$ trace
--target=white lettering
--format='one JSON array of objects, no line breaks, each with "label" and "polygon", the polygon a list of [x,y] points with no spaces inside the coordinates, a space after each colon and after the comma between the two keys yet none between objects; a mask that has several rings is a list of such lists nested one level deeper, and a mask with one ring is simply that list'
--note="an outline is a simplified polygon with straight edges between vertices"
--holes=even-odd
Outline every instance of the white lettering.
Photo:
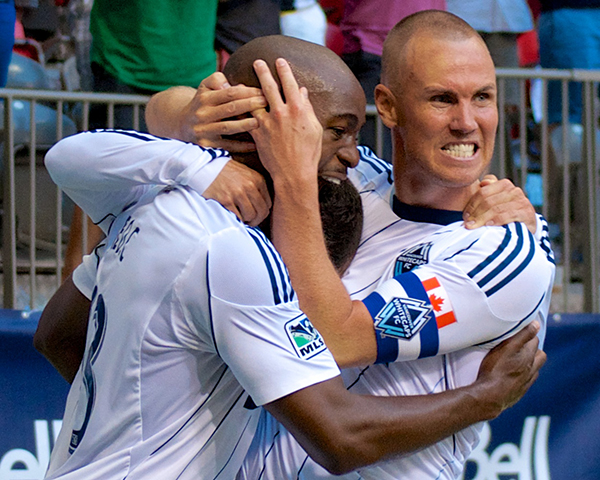
[{"label": "white lettering", "polygon": [[472,480],[500,480],[508,475],[517,476],[518,480],[550,480],[550,472],[548,458],[548,440],[550,417],[546,416],[538,417],[527,417],[524,422],[520,445],[513,444],[508,442],[497,446],[489,455],[486,450],[491,440],[491,429],[488,423],[484,424],[479,445],[475,448],[467,461],[476,464],[476,473]]},{"label": "white lettering", "polygon": [[[48,422],[45,420],[34,420],[34,431],[36,455],[24,449],[18,448],[10,450],[1,457],[0,461],[0,480],[42,480],[48,467],[50,456],[50,436]],[[56,420],[52,422],[53,440],[55,441],[63,421]]]}]

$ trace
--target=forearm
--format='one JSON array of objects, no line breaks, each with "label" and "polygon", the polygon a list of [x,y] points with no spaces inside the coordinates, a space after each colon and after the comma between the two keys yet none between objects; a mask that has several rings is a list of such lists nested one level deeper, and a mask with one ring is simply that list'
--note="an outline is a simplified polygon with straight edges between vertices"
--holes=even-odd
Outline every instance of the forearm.
[{"label": "forearm", "polygon": [[[220,151],[216,154],[196,146],[173,140],[162,140],[150,135],[132,132],[107,131],[103,132],[85,132],[65,138],[52,147],[45,158],[46,166],[54,182],[88,214],[94,222],[98,222],[110,214],[117,215],[127,205],[136,200],[154,185],[184,184],[201,193],[214,178],[229,158],[224,152]],[[202,175],[197,174],[202,170]]]},{"label": "forearm", "polygon": [[182,130],[182,112],[194,97],[196,90],[190,87],[180,86],[176,86],[153,95],[147,105],[145,113],[145,118],[149,132],[155,135],[187,141],[193,141],[193,138],[186,136]]},{"label": "forearm", "polygon": [[540,325],[531,324],[514,336],[491,350],[482,361],[476,381],[468,386],[435,394],[403,397],[379,397],[354,395],[347,391],[339,377],[313,385],[264,406],[284,424],[313,458],[331,471],[341,473],[397,455],[408,454],[433,444],[477,422],[493,419],[520,399],[536,380],[547,356],[538,349],[537,333]]},{"label": "forearm", "polygon": [[69,276],[50,300],[42,312],[34,338],[34,346],[56,369],[70,384],[73,380],[83,357],[87,327],[90,300],[80,293]]},{"label": "forearm", "polygon": [[373,362],[376,356],[376,344],[372,321],[368,312],[361,302],[353,302],[342,283],[328,256],[323,237],[318,200],[318,183],[311,179],[304,181],[297,179],[277,179],[275,183],[275,200],[272,215],[272,237],[288,268],[294,289],[298,295],[301,308],[319,331],[341,367],[367,365]]},{"label": "forearm", "polygon": [[[497,415],[495,408],[482,401],[478,391],[466,388],[432,395],[409,397],[370,397],[348,394],[341,399],[333,390],[318,399],[313,398],[309,388],[266,406],[292,433],[313,459],[332,472],[339,474],[379,461],[396,456],[409,454],[433,444],[477,422],[490,419]],[[334,380],[317,385],[318,389],[325,389],[333,385]]]}]

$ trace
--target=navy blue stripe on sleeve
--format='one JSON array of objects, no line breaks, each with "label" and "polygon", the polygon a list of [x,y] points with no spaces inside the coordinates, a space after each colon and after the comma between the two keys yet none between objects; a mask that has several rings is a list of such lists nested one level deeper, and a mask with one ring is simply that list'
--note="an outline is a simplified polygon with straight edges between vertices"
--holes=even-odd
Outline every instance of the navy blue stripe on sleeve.
[{"label": "navy blue stripe on sleeve", "polygon": [[360,156],[360,161],[368,165],[378,174],[385,172],[387,173],[388,180],[391,185],[393,180],[392,175],[392,170],[391,165],[387,162],[377,157],[368,147],[362,146],[357,146]]},{"label": "navy blue stripe on sleeve", "polygon": [[271,263],[268,257],[263,244],[257,236],[252,234],[252,230],[248,230],[251,232],[250,236],[252,237],[256,244],[262,256],[269,275],[270,280],[273,294],[274,301],[275,305],[281,304],[281,298],[279,294],[279,289],[275,278],[275,274],[272,267]]},{"label": "navy blue stripe on sleeve", "polygon": [[281,257],[274,247],[272,243],[269,241],[261,230],[257,228],[250,229],[252,235],[256,235],[261,242],[266,252],[267,250],[271,262],[279,280],[279,286],[281,293],[284,302],[289,302],[294,298],[295,294],[292,287],[286,267]]},{"label": "navy blue stripe on sleeve", "polygon": [[[382,336],[381,330],[375,329],[377,345],[377,357],[375,362],[376,364],[394,362],[398,356],[398,343],[397,339],[386,336]],[[370,313],[373,320],[375,321],[378,314],[385,306],[385,300],[377,292],[373,292],[363,300],[363,302]]]},{"label": "navy blue stripe on sleeve", "polygon": [[527,256],[520,265],[516,268],[507,276],[500,282],[493,287],[485,291],[486,296],[491,296],[509,283],[515,278],[529,265],[533,258],[535,249],[535,242],[533,238],[529,232],[530,238],[530,246],[529,251]]},{"label": "navy blue stripe on sleeve", "polygon": [[277,305],[283,302],[286,303],[292,300],[295,294],[292,287],[286,268],[277,252],[261,231],[255,228],[248,228],[248,232],[256,244],[264,260],[269,276],[273,293],[274,303]]},{"label": "navy blue stripe on sleeve", "polygon": [[483,291],[483,287],[502,272],[516,257],[521,251],[523,246],[523,236],[521,228],[517,228],[517,242],[511,253],[496,267],[488,274],[482,279],[476,282]]},{"label": "navy blue stripe on sleeve", "polygon": [[[429,319],[419,332],[421,347],[419,358],[434,356],[439,352],[439,338],[437,324],[435,315],[431,314]],[[424,287],[419,278],[413,272],[407,272],[394,278],[402,285],[402,286],[410,298],[418,299],[431,306],[430,300]]]},{"label": "navy blue stripe on sleeve", "polygon": [[505,235],[501,243],[498,247],[495,252],[468,273],[469,278],[473,278],[486,267],[494,261],[504,250],[510,241],[511,235],[508,227],[504,226],[505,230],[506,230]]}]

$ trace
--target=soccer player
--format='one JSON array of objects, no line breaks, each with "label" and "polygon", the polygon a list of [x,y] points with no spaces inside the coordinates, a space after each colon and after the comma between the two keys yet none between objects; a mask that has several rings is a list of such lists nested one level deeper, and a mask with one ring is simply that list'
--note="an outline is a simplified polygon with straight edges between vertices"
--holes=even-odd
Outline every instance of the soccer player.
[{"label": "soccer player", "polygon": [[[254,113],[260,127],[252,131],[261,158],[274,179],[273,238],[287,264],[304,312],[314,321],[336,358],[361,357],[355,350],[363,348],[363,365],[375,359],[376,365],[342,371],[348,390],[363,394],[390,395],[415,395],[445,391],[472,383],[486,350],[536,318],[545,326],[554,274],[554,261],[546,238],[539,244],[522,224],[466,230],[462,225],[462,212],[492,157],[497,121],[495,69],[484,42],[470,26],[450,13],[429,11],[418,13],[400,22],[389,34],[384,47],[382,84],[376,88],[376,102],[381,119],[392,130],[394,142],[393,181],[391,169],[365,151],[358,168],[350,176],[360,173],[370,178],[361,188],[365,215],[365,229],[358,254],[344,277],[344,285],[360,302],[342,301],[344,289],[335,273],[323,267],[322,242],[315,240],[319,221],[314,215],[314,182],[305,162],[279,162],[280,152],[269,136],[281,138],[286,130],[284,123],[275,129],[265,111]],[[344,476],[350,479],[458,479],[469,454],[479,439],[480,426],[474,425],[414,454],[378,463]],[[265,415],[240,477],[249,479],[320,478],[330,476],[294,447],[293,437]],[[262,82],[270,81],[266,71],[258,72]],[[329,341],[343,336],[346,343]],[[319,293],[328,292],[325,300]]]},{"label": "soccer player", "polygon": [[[478,380],[470,387],[423,398],[380,398],[352,395],[343,387],[337,367],[319,335],[299,308],[280,257],[261,231],[244,225],[216,202],[204,199],[194,191],[197,171],[209,160],[229,159],[227,152],[131,132],[87,132],[60,141],[47,155],[47,165],[54,179],[108,233],[106,249],[98,266],[84,358],[69,393],[63,427],[53,451],[48,478],[234,478],[253,434],[258,415],[252,404],[263,405],[292,431],[311,455],[332,472],[341,473],[382,458],[420,448],[474,422],[494,417],[520,397],[536,377],[544,358],[531,336],[537,329],[531,328],[487,357]],[[320,100],[323,114],[343,117],[357,132],[363,120],[364,99],[357,83],[337,58],[308,47],[300,54],[295,73]],[[313,113],[305,90],[298,88],[289,68],[279,71],[284,80],[288,127],[297,133],[288,155],[318,161],[321,174],[342,180],[346,169],[341,157],[344,144],[321,155],[321,128]],[[164,181],[178,169],[177,185],[155,188],[133,185]],[[283,44],[272,43],[270,55],[276,55]],[[338,97],[358,100],[345,107]],[[243,160],[259,169],[255,156]],[[152,162],[163,165],[159,173],[151,170]]]},{"label": "soccer player", "polygon": [[[289,204],[282,237],[294,249],[286,259],[301,300],[327,298],[314,309],[305,303],[301,306],[314,320],[338,361],[365,365],[376,359],[386,365],[342,372],[352,391],[381,394],[412,394],[433,392],[468,384],[473,378],[485,349],[537,317],[544,325],[549,305],[554,266],[543,221],[538,222],[538,246],[520,225],[469,232],[458,223],[481,174],[490,164],[497,122],[495,72],[488,51],[475,31],[454,16],[440,12],[426,12],[404,22],[391,32],[384,57],[384,83],[377,89],[378,108],[384,122],[394,131],[395,146],[394,167],[395,191],[389,167],[361,147],[361,163],[350,176],[361,187],[365,212],[365,232],[356,258],[343,280],[354,299],[362,299],[384,279],[406,273],[383,288],[387,295],[372,295],[365,300],[372,312],[371,321],[343,320],[352,307],[330,300],[343,297],[341,289],[324,285],[323,257],[314,256],[305,215],[296,208],[311,195],[300,192]],[[460,475],[465,459],[478,440],[478,427],[458,434],[418,454],[362,470],[348,478],[453,478]],[[306,455],[294,456],[284,429],[266,427],[263,421],[254,464],[247,463],[249,479],[261,471],[264,478],[312,478],[317,475]],[[387,365],[389,361],[413,359],[468,348],[433,359]],[[296,229],[286,221],[302,218]],[[327,309],[332,312],[330,323],[325,322]],[[294,188],[285,188],[283,193],[293,195]],[[304,285],[315,288],[303,293]]]}]

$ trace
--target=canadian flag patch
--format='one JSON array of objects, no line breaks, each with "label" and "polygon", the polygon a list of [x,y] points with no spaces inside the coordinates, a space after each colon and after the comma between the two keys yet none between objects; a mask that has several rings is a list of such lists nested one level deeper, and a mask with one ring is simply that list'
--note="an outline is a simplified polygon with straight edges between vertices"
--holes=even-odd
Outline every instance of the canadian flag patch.
[{"label": "canadian flag patch", "polygon": [[456,322],[456,320],[449,297],[445,290],[436,277],[431,277],[421,281],[427,293],[435,315],[438,329],[439,329]]}]

